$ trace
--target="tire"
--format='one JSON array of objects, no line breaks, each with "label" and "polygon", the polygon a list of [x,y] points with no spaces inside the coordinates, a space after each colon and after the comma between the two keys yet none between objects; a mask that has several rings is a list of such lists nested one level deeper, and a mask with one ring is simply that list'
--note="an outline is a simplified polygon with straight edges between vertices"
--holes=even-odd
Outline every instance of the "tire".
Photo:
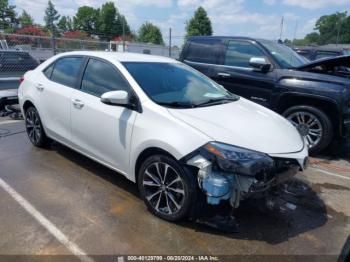
[{"label": "tire", "polygon": [[320,153],[324,149],[329,146],[334,136],[333,126],[330,119],[324,112],[319,109],[312,106],[304,105],[300,106],[295,106],[290,108],[286,110],[283,114],[298,130],[302,136],[306,137],[309,144],[309,150],[310,154]]},{"label": "tire", "polygon": [[197,192],[196,181],[195,177],[191,172],[184,170],[180,164],[176,160],[169,156],[165,155],[154,155],[146,159],[143,163],[138,173],[138,186],[140,194],[150,212],[163,219],[173,222],[181,220],[189,216],[191,208],[195,201]]},{"label": "tire", "polygon": [[25,112],[25,121],[26,131],[29,139],[33,145],[40,148],[44,148],[48,146],[51,140],[47,137],[44,129],[39,115],[35,107],[29,107]]}]

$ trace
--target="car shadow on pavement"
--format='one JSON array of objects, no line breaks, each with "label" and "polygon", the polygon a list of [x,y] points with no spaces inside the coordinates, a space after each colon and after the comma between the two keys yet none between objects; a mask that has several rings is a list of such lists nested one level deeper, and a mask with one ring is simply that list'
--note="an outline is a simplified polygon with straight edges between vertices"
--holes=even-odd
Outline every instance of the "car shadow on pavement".
[{"label": "car shadow on pavement", "polygon": [[[209,226],[189,221],[185,221],[177,224],[203,233],[219,235],[234,239],[241,239],[263,241],[272,244],[277,244],[285,241],[300,234],[322,226],[327,222],[327,214],[325,204],[309,186],[304,182],[295,178],[287,185],[281,188],[275,195],[278,203],[271,209],[266,208],[265,201],[259,200],[255,200],[243,201],[238,209],[233,213],[239,226],[239,233],[224,233],[217,229],[210,228]],[[113,185],[139,198],[138,190],[135,184],[116,172],[107,168],[68,148],[55,142],[50,149],[56,152],[68,160],[85,169],[89,172],[107,181]],[[219,214],[227,214],[231,209],[229,205],[221,205],[223,206],[209,208],[208,212],[215,212]]]},{"label": "car shadow on pavement", "polygon": [[326,160],[345,160],[349,162],[350,164],[350,139],[342,138],[344,139],[339,139],[332,142],[322,153],[314,155],[313,157],[314,157]]},{"label": "car shadow on pavement", "polygon": [[129,180],[123,175],[94,161],[67,147],[58,143],[59,142],[53,142],[49,150],[53,150],[63,157],[81,167],[88,171],[88,172],[97,176],[112,184],[117,186],[122,189],[137,197],[140,197],[137,189],[136,184]]},{"label": "car shadow on pavement", "polygon": [[[239,208],[233,212],[239,227],[239,231],[233,234],[221,233],[220,231],[203,225],[184,222],[184,225],[191,227],[195,230],[211,234],[219,234],[227,238],[261,241],[271,244],[278,244],[298,235],[323,226],[328,220],[326,207],[324,202],[320,199],[315,191],[304,182],[298,179],[294,179],[285,187],[281,187],[277,194],[276,203],[273,208],[267,208],[265,200],[255,200],[253,199],[242,202]],[[218,213],[229,206],[220,206]]]}]

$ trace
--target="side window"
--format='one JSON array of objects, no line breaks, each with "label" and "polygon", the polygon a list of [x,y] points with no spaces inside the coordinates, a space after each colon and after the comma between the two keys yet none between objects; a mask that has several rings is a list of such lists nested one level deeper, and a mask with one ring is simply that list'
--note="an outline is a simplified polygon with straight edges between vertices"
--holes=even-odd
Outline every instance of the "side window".
[{"label": "side window", "polygon": [[342,54],[339,52],[323,51],[317,51],[315,58],[315,60],[321,59],[323,58],[334,57],[339,56]]},{"label": "side window", "polygon": [[96,96],[99,97],[103,94],[110,91],[123,90],[129,92],[130,89],[129,85],[119,72],[111,65],[102,61],[94,59],[90,59],[86,68],[83,78],[81,86],[81,90]]},{"label": "side window", "polygon": [[54,66],[53,71],[51,76],[51,80],[66,86],[74,88],[76,83],[79,72],[81,66],[83,61],[83,57],[66,57],[58,60],[56,62]]},{"label": "side window", "polygon": [[53,63],[43,71],[44,74],[49,80],[51,77],[54,65],[54,63]]},{"label": "side window", "polygon": [[230,41],[228,44],[225,56],[225,65],[234,66],[239,67],[250,68],[249,62],[252,57],[261,57],[266,58],[264,54],[258,47],[253,44],[249,42],[241,41]]},{"label": "side window", "polygon": [[204,39],[202,40],[195,40],[190,42],[188,50],[185,58],[184,59],[189,61],[203,63],[213,64],[217,64],[219,59],[218,57],[222,46],[221,41],[221,39]]}]

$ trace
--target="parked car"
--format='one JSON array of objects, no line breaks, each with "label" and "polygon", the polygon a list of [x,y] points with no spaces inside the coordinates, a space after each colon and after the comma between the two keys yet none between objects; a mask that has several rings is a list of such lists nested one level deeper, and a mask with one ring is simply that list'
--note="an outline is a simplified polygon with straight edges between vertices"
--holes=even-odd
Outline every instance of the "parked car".
[{"label": "parked car", "polygon": [[295,47],[294,50],[300,55],[312,61],[321,59],[347,55],[350,55],[350,45],[347,47],[340,45],[328,45],[324,46],[313,46]]},{"label": "parked car", "polygon": [[17,95],[20,79],[26,71],[31,70],[37,67],[38,63],[35,59],[30,56],[27,52],[9,51],[0,51],[0,109],[4,107],[5,105],[9,105],[18,103],[18,99]]},{"label": "parked car", "polygon": [[319,152],[326,148],[335,137],[346,136],[350,131],[350,76],[348,72],[337,69],[346,67],[349,62],[350,56],[323,60],[315,62],[310,62],[296,53],[291,48],[273,41],[241,37],[193,37],[188,39],[183,49],[180,60],[198,70],[214,80],[231,92],[251,100],[275,111],[283,115],[296,126],[302,135],[307,139],[311,153]]},{"label": "parked car", "polygon": [[48,60],[32,71],[26,73],[19,89],[19,100],[25,119],[27,133],[31,142],[36,146],[43,148],[51,138],[116,171],[137,183],[141,196],[152,213],[166,220],[175,221],[185,217],[198,203],[198,195],[205,196],[209,204],[216,205],[223,201],[229,201],[233,207],[237,207],[241,199],[262,192],[266,192],[284,180],[290,178],[306,165],[308,156],[307,145],[295,128],[286,119],[263,107],[232,94],[199,72],[177,61],[168,58],[137,54],[100,52],[73,52],[58,55]]}]

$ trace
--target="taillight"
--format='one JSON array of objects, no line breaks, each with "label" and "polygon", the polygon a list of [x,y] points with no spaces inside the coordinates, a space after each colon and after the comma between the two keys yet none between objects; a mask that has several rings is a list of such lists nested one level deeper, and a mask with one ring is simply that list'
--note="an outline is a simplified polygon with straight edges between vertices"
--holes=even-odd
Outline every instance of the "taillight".
[{"label": "taillight", "polygon": [[22,76],[21,78],[20,76],[19,83],[20,85],[24,80],[24,76]]}]

